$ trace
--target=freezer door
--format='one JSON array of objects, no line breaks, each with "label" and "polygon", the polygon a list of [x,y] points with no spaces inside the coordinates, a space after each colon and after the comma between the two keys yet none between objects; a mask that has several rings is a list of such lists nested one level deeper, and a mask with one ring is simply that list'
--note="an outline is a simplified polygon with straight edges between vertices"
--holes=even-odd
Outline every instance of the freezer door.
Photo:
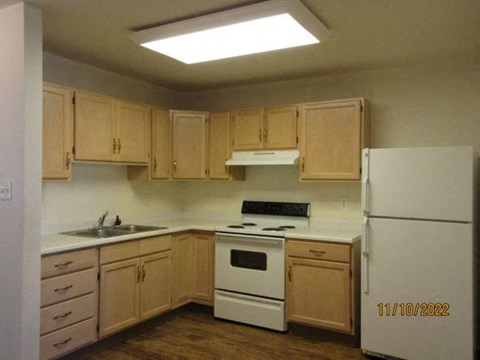
[{"label": "freezer door", "polygon": [[434,147],[430,148],[380,149],[365,149],[363,154],[362,198],[364,212],[371,216],[442,220],[468,222],[472,222],[473,194],[473,147]]},{"label": "freezer door", "polygon": [[362,277],[368,277],[368,288],[364,286],[361,295],[361,346],[363,350],[406,359],[473,359],[473,306],[472,225],[468,224],[390,219],[368,219],[368,250],[362,254]]}]

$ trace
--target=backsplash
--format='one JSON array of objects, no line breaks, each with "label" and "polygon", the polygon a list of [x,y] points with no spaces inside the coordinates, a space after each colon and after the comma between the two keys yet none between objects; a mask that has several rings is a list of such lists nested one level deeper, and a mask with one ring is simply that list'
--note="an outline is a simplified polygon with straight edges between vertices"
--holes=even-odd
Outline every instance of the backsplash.
[{"label": "backsplash", "polygon": [[[121,217],[124,223],[154,219],[175,217],[183,213],[196,217],[212,216],[223,219],[236,219],[240,217],[241,202],[246,199],[250,200],[310,202],[312,221],[330,220],[360,220],[360,182],[299,182],[298,177],[298,169],[294,166],[267,166],[247,167],[246,181],[128,181],[126,166],[116,165],[106,165],[74,164],[72,181],[44,181],[42,188],[42,234],[48,234],[63,231],[95,226],[99,217],[108,209],[109,213],[105,224],[109,226],[117,214]],[[348,204],[344,209],[340,208],[340,199],[347,199]]]}]

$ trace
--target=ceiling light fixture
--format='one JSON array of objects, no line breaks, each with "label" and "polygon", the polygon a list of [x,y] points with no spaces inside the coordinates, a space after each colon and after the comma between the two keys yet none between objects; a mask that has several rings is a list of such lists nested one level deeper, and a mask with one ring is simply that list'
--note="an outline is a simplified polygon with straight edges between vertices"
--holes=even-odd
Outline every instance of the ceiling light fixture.
[{"label": "ceiling light fixture", "polygon": [[256,4],[172,23],[131,33],[130,37],[136,42],[145,47],[173,58],[187,64],[196,63],[299,46],[318,43],[326,38],[330,31],[298,0],[270,0]]}]

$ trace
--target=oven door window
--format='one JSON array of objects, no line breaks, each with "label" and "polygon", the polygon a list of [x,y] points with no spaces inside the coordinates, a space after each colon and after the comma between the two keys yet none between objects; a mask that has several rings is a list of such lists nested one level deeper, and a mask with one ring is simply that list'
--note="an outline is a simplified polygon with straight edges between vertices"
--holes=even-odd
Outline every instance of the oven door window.
[{"label": "oven door window", "polygon": [[232,249],[230,259],[231,266],[241,268],[265,271],[267,270],[267,253],[248,251]]}]

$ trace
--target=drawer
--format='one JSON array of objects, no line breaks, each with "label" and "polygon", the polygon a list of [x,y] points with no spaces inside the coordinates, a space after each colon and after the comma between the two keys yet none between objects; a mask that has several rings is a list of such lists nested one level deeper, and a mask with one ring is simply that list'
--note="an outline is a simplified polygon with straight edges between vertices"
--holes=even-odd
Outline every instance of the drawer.
[{"label": "drawer", "polygon": [[137,239],[136,241],[129,241],[111,245],[103,246],[100,249],[100,264],[104,264],[118,261],[141,256],[140,255],[140,243]]},{"label": "drawer", "polygon": [[350,246],[348,245],[303,241],[287,240],[287,256],[335,261],[344,262],[350,262]]},{"label": "drawer", "polygon": [[54,358],[87,344],[95,341],[97,337],[96,330],[96,319],[92,318],[62,329],[40,337],[40,358],[41,360]]},{"label": "drawer", "polygon": [[41,280],[41,307],[53,304],[96,291],[98,286],[97,275],[97,268],[91,269],[48,279]]},{"label": "drawer", "polygon": [[165,236],[148,238],[140,240],[140,255],[142,256],[148,254],[169,250],[172,248],[172,237],[169,235]]},{"label": "drawer", "polygon": [[41,257],[41,279],[64,274],[71,272],[95,267],[97,260],[97,250],[94,248],[89,249],[58,254]]},{"label": "drawer", "polygon": [[40,312],[40,331],[41,335],[57,330],[89,318],[96,317],[97,292],[84,296],[42,308]]}]

